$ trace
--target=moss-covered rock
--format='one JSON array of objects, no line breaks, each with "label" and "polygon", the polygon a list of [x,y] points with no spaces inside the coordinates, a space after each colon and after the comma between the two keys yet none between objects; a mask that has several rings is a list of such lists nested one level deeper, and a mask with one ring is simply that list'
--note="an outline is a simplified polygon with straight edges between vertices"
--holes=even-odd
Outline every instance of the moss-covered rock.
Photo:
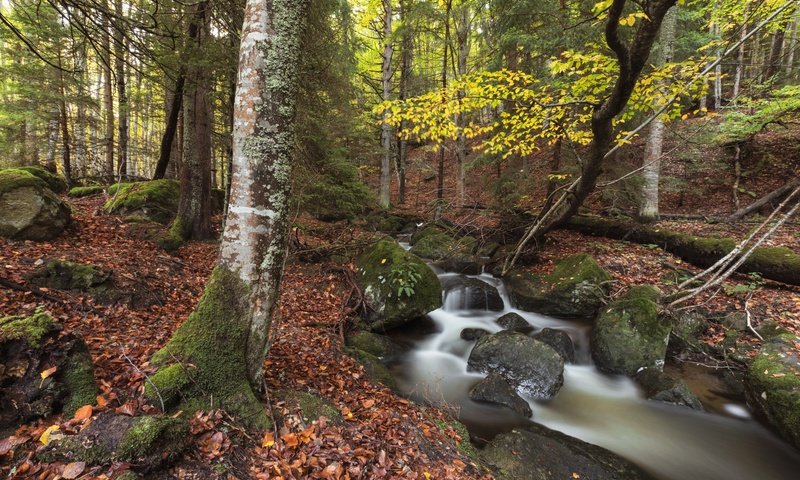
[{"label": "moss-covered rock", "polygon": [[184,230],[180,218],[175,218],[166,234],[157,240],[158,245],[166,251],[169,252],[173,252],[179,249],[185,243],[184,234],[183,235]]},{"label": "moss-covered rock", "polygon": [[72,417],[80,407],[95,404],[97,396],[100,392],[94,379],[94,366],[87,345],[81,340],[76,340],[70,349],[63,370],[58,373],[58,380],[62,381],[66,387],[66,397],[63,403],[63,411],[67,417]]},{"label": "moss-covered rock", "polygon": [[48,260],[27,276],[27,280],[34,285],[55,289],[88,292],[95,290],[104,290],[111,287],[111,281],[112,271],[95,265],[61,260]]},{"label": "moss-covered rock", "polygon": [[379,383],[393,390],[397,390],[397,383],[393,376],[387,367],[382,363],[378,357],[362,350],[350,347],[346,349],[346,353],[352,357],[362,365],[369,378],[374,382]]},{"label": "moss-covered rock", "polygon": [[391,338],[387,336],[367,331],[358,331],[346,336],[346,345],[368,353],[379,358],[388,358],[395,357],[403,353],[408,349],[396,342]]},{"label": "moss-covered rock", "polygon": [[652,367],[663,368],[671,326],[670,322],[659,315],[657,301],[661,292],[653,286],[642,285],[632,287],[621,297],[612,303],[601,313],[596,321],[591,341],[591,350],[593,359],[600,370],[611,373],[633,375],[642,368]]},{"label": "moss-covered rock", "polygon": [[773,338],[764,344],[748,369],[745,381],[745,392],[748,404],[767,421],[788,441],[800,449],[800,353],[800,338],[790,334],[784,334]]},{"label": "moss-covered rock", "polygon": [[410,252],[422,258],[436,261],[440,261],[448,259],[474,259],[474,253],[477,247],[478,242],[475,238],[467,236],[457,238],[434,226],[429,226],[422,230],[420,234],[413,239],[414,242]]},{"label": "moss-covered rock", "polygon": [[524,429],[515,429],[511,432],[498,435],[480,453],[481,457],[493,470],[498,480],[600,479],[609,480],[640,480],[653,478],[638,467],[615,454],[602,448],[552,430],[537,424],[531,424]]},{"label": "moss-covered rock", "polygon": [[278,401],[283,401],[286,407],[290,410],[299,410],[305,422],[311,422],[321,417],[324,417],[334,423],[342,423],[342,415],[338,408],[330,402],[319,396],[309,392],[293,390],[282,390],[273,393],[273,397]]},{"label": "moss-covered rock", "polygon": [[546,275],[537,275],[521,270],[512,271],[504,280],[513,304],[523,310],[565,318],[592,318],[603,304],[610,287],[611,276],[597,264],[591,256],[584,254],[578,254],[566,258],[556,263],[553,273]]},{"label": "moss-covered rock", "polygon": [[708,328],[708,322],[705,315],[699,312],[692,310],[680,310],[665,316],[665,322],[669,322],[672,326],[669,342],[669,348],[671,352],[680,352],[688,350],[698,351],[702,350],[702,344],[700,338]]},{"label": "moss-covered rock", "polygon": [[364,253],[356,259],[357,274],[356,280],[371,310],[367,319],[373,331],[383,331],[397,327],[440,307],[442,303],[442,288],[437,276],[420,258],[403,250],[395,241],[389,238],[383,238],[377,242]]},{"label": "moss-covered rock", "polygon": [[120,184],[117,188],[109,187],[108,192],[111,197],[105,204],[106,212],[124,215],[137,215],[144,216],[162,224],[167,224],[176,216],[180,193],[178,181],[168,179],[162,179],[145,182],[139,182],[127,184]]},{"label": "moss-covered rock", "polygon": [[477,450],[470,440],[470,435],[465,425],[457,420],[451,418],[446,421],[435,419],[433,423],[441,430],[452,437],[455,436],[456,447],[460,453],[470,459],[475,465],[482,466],[482,461]]},{"label": "moss-covered rock", "polygon": [[0,170],[0,236],[14,239],[39,241],[52,239],[59,235],[70,222],[70,207],[49,189],[45,181],[28,172],[18,169]]},{"label": "moss-covered rock", "polygon": [[[150,377],[152,384],[146,391],[148,399],[156,406],[160,401],[157,392],[167,396],[171,400],[180,400],[179,409],[186,411],[205,410],[213,406],[225,409],[251,427],[262,429],[268,428],[270,424],[265,407],[255,396],[247,378],[246,342],[251,311],[248,299],[250,295],[249,287],[234,273],[221,266],[216,266],[208,280],[205,292],[196,309],[178,329],[167,344],[153,356],[151,362],[160,369]],[[176,364],[184,368],[183,372],[177,369]]]},{"label": "moss-covered rock", "polygon": [[63,193],[67,191],[68,186],[64,178],[61,176],[50,172],[41,167],[35,166],[22,166],[15,169],[27,172],[43,180],[54,193]]},{"label": "moss-covered rock", "polygon": [[80,198],[99,194],[104,192],[105,186],[94,185],[89,186],[78,186],[71,188],[67,194],[70,197],[76,198]]},{"label": "moss-covered rock", "polygon": [[32,348],[38,348],[42,347],[44,338],[49,334],[60,331],[60,327],[47,313],[39,312],[29,317],[13,316],[0,319],[0,340],[4,341],[18,340],[27,344]]}]

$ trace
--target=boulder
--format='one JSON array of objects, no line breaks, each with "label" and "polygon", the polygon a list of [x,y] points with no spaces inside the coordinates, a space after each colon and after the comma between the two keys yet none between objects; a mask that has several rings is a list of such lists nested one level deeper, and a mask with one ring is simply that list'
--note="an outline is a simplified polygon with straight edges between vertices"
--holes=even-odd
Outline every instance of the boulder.
[{"label": "boulder", "polygon": [[107,189],[107,193],[111,196],[105,205],[106,212],[128,216],[141,216],[164,225],[170,223],[177,213],[180,191],[178,182],[170,179],[163,179],[144,182],[128,183],[113,185]]},{"label": "boulder", "polygon": [[520,315],[514,312],[510,312],[497,319],[497,323],[505,330],[508,330],[524,332],[532,328],[529,322]]},{"label": "boulder", "polygon": [[612,303],[601,313],[596,322],[591,341],[591,354],[598,368],[605,372],[617,374],[633,375],[642,368],[652,367],[663,368],[671,327],[669,321],[658,314],[658,306],[656,302],[660,295],[659,289],[651,286],[643,285],[631,287],[622,297]]},{"label": "boulder", "polygon": [[518,428],[508,433],[500,434],[491,441],[481,453],[481,458],[493,468],[496,477],[500,480],[541,480],[564,479],[619,480],[640,480],[653,478],[640,468],[615,454],[598,446],[590,444],[537,424],[531,424],[522,429]]},{"label": "boulder", "polygon": [[676,405],[688,407],[695,410],[701,411],[705,410],[702,404],[698,398],[689,388],[686,383],[656,368],[651,367],[640,371],[635,375],[634,379],[642,388],[646,397],[651,400],[659,401]]},{"label": "boulder", "polygon": [[45,313],[37,313],[29,317],[6,317],[0,319],[0,437],[5,436],[5,431],[32,420],[49,416],[63,411],[71,417],[77,409],[88,404],[94,404],[98,390],[94,381],[92,361],[85,343],[73,334],[61,335],[61,326]]},{"label": "boulder", "polygon": [[25,277],[29,283],[42,287],[61,290],[75,291],[89,293],[98,303],[110,304],[119,301],[126,300],[130,303],[148,303],[143,297],[142,292],[138,292],[136,288],[130,288],[124,292],[114,287],[112,279],[113,272],[109,269],[91,264],[86,264],[61,260],[49,260]]},{"label": "boulder", "polygon": [[411,252],[420,257],[431,260],[438,261],[449,259],[462,259],[472,262],[476,261],[474,254],[478,242],[475,238],[467,236],[456,238],[435,225],[430,225],[415,234],[411,240],[412,247]]},{"label": "boulder", "polygon": [[765,342],[747,371],[745,379],[745,395],[748,403],[753,410],[771,424],[780,435],[796,447],[800,448],[800,374],[800,337],[790,334],[782,334]]},{"label": "boulder", "polygon": [[442,282],[442,287],[444,291],[444,307],[451,310],[477,310],[500,311],[504,310],[504,303],[496,287],[478,279],[461,276],[455,276],[453,277],[446,277]]},{"label": "boulder", "polygon": [[387,387],[393,390],[397,390],[397,383],[393,376],[387,367],[382,363],[378,357],[367,352],[352,347],[348,347],[345,352],[363,366],[367,375],[373,382],[382,384]]},{"label": "boulder", "polygon": [[370,310],[367,320],[372,331],[385,331],[400,326],[437,308],[442,305],[442,287],[436,274],[418,257],[405,251],[392,238],[382,238],[356,259],[356,282],[363,293]]},{"label": "boulder", "polygon": [[[290,412],[282,415],[284,421],[301,420],[305,423],[309,423],[316,420],[321,417],[325,417],[329,422],[340,425],[343,421],[342,414],[336,406],[327,400],[320,396],[306,391],[292,390],[280,390],[272,393],[273,397],[276,401],[283,402],[285,409],[281,410]],[[302,418],[297,420],[290,417],[297,411]]]},{"label": "boulder", "polygon": [[478,339],[468,358],[468,370],[486,373],[499,373],[513,386],[523,393],[537,399],[548,400],[555,396],[563,384],[564,360],[552,347],[518,332],[502,331],[495,334],[484,336]]},{"label": "boulder", "polygon": [[368,353],[379,358],[388,358],[400,355],[406,351],[404,347],[387,336],[367,331],[358,331],[346,336],[346,345]]},{"label": "boulder", "polygon": [[49,189],[45,181],[28,172],[18,169],[0,170],[0,236],[22,240],[33,240],[37,241],[50,240],[58,236],[70,222],[70,207]]},{"label": "boulder", "polygon": [[463,340],[473,341],[491,333],[486,330],[478,328],[466,328],[461,331],[460,336]]},{"label": "boulder", "polygon": [[529,405],[505,379],[503,376],[497,373],[490,373],[489,375],[474,386],[469,392],[469,397],[474,400],[502,405],[525,417],[529,417],[533,414]]},{"label": "boulder", "polygon": [[560,330],[549,328],[545,328],[531,336],[533,338],[542,342],[550,346],[561,355],[565,362],[574,362],[575,350],[571,339],[567,333]]},{"label": "boulder", "polygon": [[96,185],[91,185],[89,186],[77,186],[70,189],[67,195],[74,198],[80,198],[99,194],[104,192],[105,188],[104,186]]},{"label": "boulder", "polygon": [[694,310],[680,310],[667,317],[667,321],[672,325],[668,348],[673,352],[680,352],[688,350],[699,350],[701,344],[699,339],[708,327],[708,323],[704,315]]},{"label": "boulder", "polygon": [[27,172],[43,180],[54,193],[63,193],[67,191],[68,187],[67,183],[63,177],[38,166],[25,166],[21,167],[16,167],[15,169]]},{"label": "boulder", "polygon": [[504,279],[513,305],[519,309],[562,318],[590,318],[594,316],[603,303],[608,293],[611,276],[597,264],[591,256],[584,254],[578,254],[566,258],[556,263],[553,273],[546,275],[536,275],[523,270],[514,270]]}]

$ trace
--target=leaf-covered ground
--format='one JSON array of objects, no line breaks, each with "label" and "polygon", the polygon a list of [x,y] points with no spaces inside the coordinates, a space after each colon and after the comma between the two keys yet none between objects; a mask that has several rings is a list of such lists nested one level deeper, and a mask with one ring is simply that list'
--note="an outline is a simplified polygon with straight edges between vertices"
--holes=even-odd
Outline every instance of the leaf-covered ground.
[{"label": "leaf-covered ground", "polygon": [[[345,421],[338,423],[322,418],[306,422],[286,404],[271,398],[266,403],[283,426],[262,436],[245,431],[220,410],[199,414],[182,412],[191,422],[192,445],[185,456],[164,475],[182,478],[417,478],[455,479],[486,478],[455,446],[463,440],[440,411],[416,405],[369,380],[363,368],[342,352],[340,332],[347,286],[333,265],[289,262],[284,280],[280,319],[274,331],[273,345],[266,362],[266,379],[271,391],[291,389],[312,392],[332,402]],[[0,277],[25,286],[24,275],[37,267],[39,260],[60,259],[95,264],[113,269],[116,286],[136,293],[140,302],[154,305],[135,308],[122,304],[107,306],[96,304],[88,294],[50,290],[43,291],[51,300],[32,293],[0,288],[0,316],[32,314],[38,307],[51,313],[69,331],[80,334],[88,344],[95,363],[95,375],[102,392],[96,404],[70,419],[59,416],[21,427],[11,438],[0,440],[0,475],[21,478],[113,478],[131,467],[125,464],[90,466],[73,463],[42,464],[33,457],[48,426],[60,426],[50,437],[79,432],[103,411],[112,410],[129,416],[156,413],[158,409],[142,400],[145,375],[152,371],[146,362],[196,306],[216,256],[217,243],[192,242],[181,248],[175,257],[167,254],[142,237],[142,225],[124,223],[119,218],[102,213],[100,196],[75,200],[75,224],[58,240],[41,243],[0,240]],[[314,243],[312,239],[303,238],[302,244]]]}]

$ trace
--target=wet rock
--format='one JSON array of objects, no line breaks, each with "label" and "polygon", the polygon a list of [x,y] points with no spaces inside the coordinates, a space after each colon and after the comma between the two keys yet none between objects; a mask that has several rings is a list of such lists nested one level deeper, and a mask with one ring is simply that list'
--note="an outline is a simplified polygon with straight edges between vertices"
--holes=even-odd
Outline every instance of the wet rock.
[{"label": "wet rock", "polygon": [[505,379],[499,373],[490,373],[489,375],[473,387],[469,392],[469,397],[474,400],[497,404],[507,407],[525,417],[529,417],[533,414],[529,405]]},{"label": "wet rock", "polygon": [[550,399],[556,395],[563,383],[564,360],[552,347],[518,332],[503,331],[498,333],[481,337],[476,343],[471,352],[468,361],[468,370],[489,373],[495,372],[500,374],[520,391],[534,398],[545,400]]},{"label": "wet rock", "polygon": [[580,254],[568,257],[558,262],[550,275],[536,275],[523,270],[512,271],[504,280],[514,306],[523,310],[564,318],[589,318],[594,316],[603,303],[609,289],[610,275],[598,265],[590,255]]},{"label": "wet rock", "polygon": [[410,243],[412,244],[411,252],[423,258],[436,261],[448,259],[465,259],[470,262],[475,258],[473,254],[477,246],[477,239],[467,236],[457,238],[451,235],[438,225],[429,225],[413,235]]},{"label": "wet rock", "polygon": [[747,371],[745,379],[745,393],[747,401],[751,408],[769,422],[780,435],[796,447],[800,448],[800,374],[800,338],[791,334],[783,334],[765,342]]},{"label": "wet rock", "polygon": [[445,297],[444,304],[446,308],[461,310],[477,310],[500,311],[504,310],[504,304],[497,288],[481,280],[462,276],[456,276],[443,279],[443,289],[445,293]]},{"label": "wet rock", "polygon": [[675,312],[673,315],[668,316],[666,320],[672,325],[672,329],[669,341],[669,349],[673,352],[680,352],[688,350],[700,350],[700,343],[699,339],[706,330],[708,325],[705,314],[692,310]]},{"label": "wet rock", "polygon": [[[61,326],[45,313],[38,313],[28,317],[10,317],[0,318],[0,436],[22,423],[49,416],[63,411],[69,417],[81,406],[94,403],[98,390],[94,381],[92,361],[85,343],[74,334],[61,334]],[[51,372],[43,377],[42,372]]]},{"label": "wet rock", "polygon": [[550,346],[564,358],[565,362],[573,363],[575,354],[574,347],[571,339],[567,333],[560,330],[548,328],[545,328],[531,337],[542,342]]},{"label": "wet rock", "polygon": [[648,399],[688,407],[695,410],[704,411],[705,409],[700,401],[684,382],[656,368],[646,368],[636,374],[634,378],[639,385],[643,388],[645,395]]},{"label": "wet rock", "polygon": [[387,336],[367,331],[358,331],[350,334],[346,338],[346,345],[363,351],[380,358],[396,357],[402,353],[407,349]]},{"label": "wet rock", "polygon": [[356,259],[357,274],[356,280],[371,310],[367,319],[372,331],[384,331],[401,326],[441,306],[442,287],[435,273],[418,257],[405,251],[392,238],[382,238]]},{"label": "wet rock", "polygon": [[478,275],[482,273],[483,267],[481,260],[475,256],[466,256],[462,257],[455,257],[449,258],[436,262],[435,265],[445,271],[467,275]]},{"label": "wet rock", "polygon": [[486,330],[478,328],[466,328],[461,331],[460,336],[463,340],[473,341],[491,333]]},{"label": "wet rock", "polygon": [[513,312],[510,312],[497,319],[497,323],[505,330],[507,330],[523,332],[531,329],[532,327],[528,321],[518,314]]},{"label": "wet rock", "polygon": [[70,208],[53,191],[49,189],[46,182],[38,177],[26,171],[17,169],[0,170],[0,236],[20,240],[30,240],[39,241],[50,240],[58,236],[70,222]]},{"label": "wet rock", "polygon": [[493,468],[496,477],[500,480],[542,480],[565,479],[620,480],[640,480],[653,478],[640,468],[615,454],[602,448],[552,430],[537,424],[531,424],[524,429],[515,429],[509,433],[500,434],[491,441],[481,453],[482,459]]},{"label": "wet rock", "polygon": [[641,369],[649,367],[663,368],[664,360],[671,327],[670,322],[658,315],[658,306],[656,301],[661,293],[655,287],[643,285],[631,287],[622,297],[612,303],[601,313],[596,322],[591,342],[591,354],[598,368],[604,372],[628,375],[632,375]]}]

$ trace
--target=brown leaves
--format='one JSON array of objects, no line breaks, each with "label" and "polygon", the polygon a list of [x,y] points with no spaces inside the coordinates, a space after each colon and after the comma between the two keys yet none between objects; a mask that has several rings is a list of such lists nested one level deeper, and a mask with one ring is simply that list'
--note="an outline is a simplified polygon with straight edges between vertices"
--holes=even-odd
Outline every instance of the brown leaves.
[{"label": "brown leaves", "polygon": [[62,477],[69,480],[77,478],[84,471],[86,467],[86,462],[72,462],[65,466],[62,472]]}]

